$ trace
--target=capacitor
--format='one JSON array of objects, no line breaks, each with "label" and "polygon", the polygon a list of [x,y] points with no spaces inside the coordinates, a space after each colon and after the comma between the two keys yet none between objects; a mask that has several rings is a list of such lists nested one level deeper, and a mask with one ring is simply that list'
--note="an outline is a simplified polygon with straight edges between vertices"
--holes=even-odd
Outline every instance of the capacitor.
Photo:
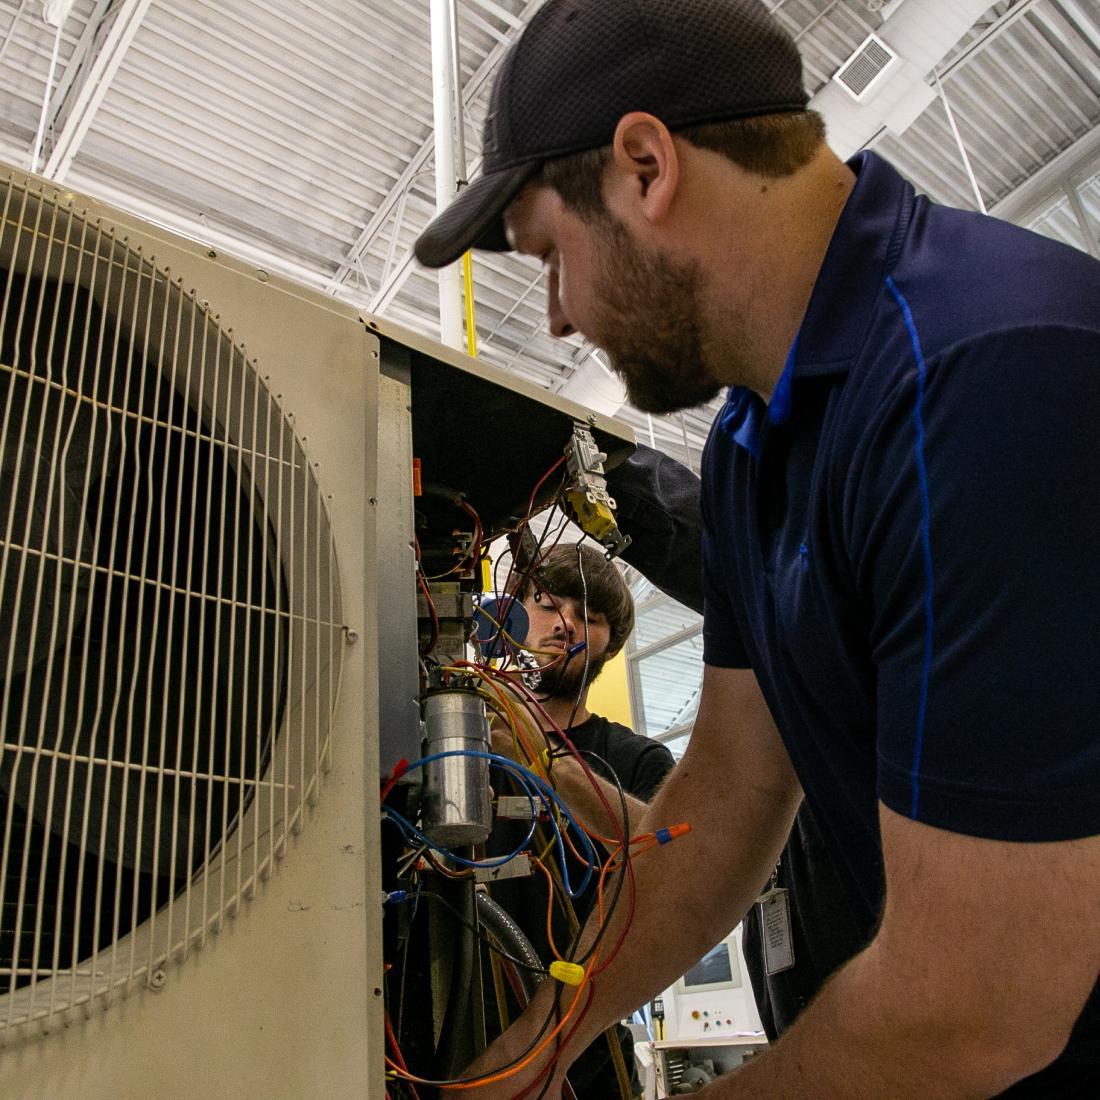
[{"label": "capacitor", "polygon": [[[464,755],[450,755],[425,765],[425,780],[421,815],[423,831],[435,843],[448,849],[484,843],[490,832],[492,819],[489,792],[489,761],[483,757]],[[423,708],[424,756],[441,753],[490,753],[489,723],[484,699],[471,689],[433,691],[424,697]]]}]

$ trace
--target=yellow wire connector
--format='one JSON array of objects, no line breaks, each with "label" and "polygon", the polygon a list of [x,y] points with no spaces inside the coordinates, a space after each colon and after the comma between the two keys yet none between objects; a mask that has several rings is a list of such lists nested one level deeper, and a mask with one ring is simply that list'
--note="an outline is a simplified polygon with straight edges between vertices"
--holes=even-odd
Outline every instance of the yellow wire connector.
[{"label": "yellow wire connector", "polygon": [[578,986],[585,980],[585,968],[578,964],[558,960],[551,963],[549,967],[549,973],[551,977],[567,985]]}]

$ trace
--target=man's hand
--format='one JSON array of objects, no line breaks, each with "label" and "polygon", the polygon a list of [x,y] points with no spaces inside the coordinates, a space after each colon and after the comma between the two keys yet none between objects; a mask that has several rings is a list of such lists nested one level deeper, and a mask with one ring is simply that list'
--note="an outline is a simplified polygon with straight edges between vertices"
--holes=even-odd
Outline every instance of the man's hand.
[{"label": "man's hand", "polygon": [[[460,1090],[444,1089],[440,1094],[448,1100],[510,1100],[520,1094],[540,1076],[554,1056],[554,1045],[552,1041],[543,1052],[522,1069],[484,1085]],[[482,1075],[492,1079],[509,1063],[522,1058],[533,1036],[520,1026],[514,1026],[495,1042],[473,1063],[462,1072],[464,1078]],[[531,1018],[541,1024],[550,1012],[554,982],[545,982],[532,1002]],[[543,1100],[560,1100],[565,1074],[564,1064],[551,1069],[552,1080]],[[527,1100],[534,1100],[542,1085],[533,1088]]]},{"label": "man's hand", "polygon": [[[643,832],[684,821],[691,830],[672,843],[644,852],[633,861],[634,905],[623,903],[610,920],[603,939],[604,961],[623,933],[627,912],[634,915],[621,951],[593,981],[593,998],[574,1036],[560,1053],[547,1097],[558,1100],[564,1075],[574,1058],[611,1022],[623,1017],[676,979],[735,926],[766,879],[787,836],[801,793],[754,676],[748,671],[707,668],[696,727],[685,756],[656,797],[632,829]],[[529,1045],[548,1015],[555,988],[545,982],[525,1014],[470,1069],[470,1073],[489,1073],[517,1057]],[[502,1100],[520,1094],[550,1060],[549,1050],[519,1074],[480,1088],[452,1092],[456,1100]],[[594,918],[585,929],[579,949],[584,953],[597,933]],[[668,893],[668,881],[690,882],[692,888]]]}]

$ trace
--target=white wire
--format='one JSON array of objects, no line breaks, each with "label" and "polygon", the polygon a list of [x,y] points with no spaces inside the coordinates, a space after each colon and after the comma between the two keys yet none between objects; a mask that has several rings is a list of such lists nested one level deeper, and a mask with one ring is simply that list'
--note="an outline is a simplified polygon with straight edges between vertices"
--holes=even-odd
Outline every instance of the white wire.
[{"label": "white wire", "polygon": [[983,214],[987,214],[987,209],[972,168],[970,160],[956,123],[948,98],[940,80],[938,70],[933,67],[933,75],[938,93],[944,105],[949,125],[960,153],[964,168],[971,184],[979,211]]}]

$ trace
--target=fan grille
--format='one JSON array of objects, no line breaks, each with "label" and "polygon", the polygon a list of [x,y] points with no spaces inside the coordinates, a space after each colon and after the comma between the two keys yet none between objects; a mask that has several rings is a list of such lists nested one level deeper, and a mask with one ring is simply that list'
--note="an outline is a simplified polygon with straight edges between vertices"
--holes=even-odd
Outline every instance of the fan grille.
[{"label": "fan grille", "polygon": [[124,990],[201,944],[272,866],[326,765],[343,641],[335,553],[324,499],[294,426],[244,350],[202,300],[109,226],[76,209],[65,197],[9,179],[0,182],[0,721],[0,1033]]}]

